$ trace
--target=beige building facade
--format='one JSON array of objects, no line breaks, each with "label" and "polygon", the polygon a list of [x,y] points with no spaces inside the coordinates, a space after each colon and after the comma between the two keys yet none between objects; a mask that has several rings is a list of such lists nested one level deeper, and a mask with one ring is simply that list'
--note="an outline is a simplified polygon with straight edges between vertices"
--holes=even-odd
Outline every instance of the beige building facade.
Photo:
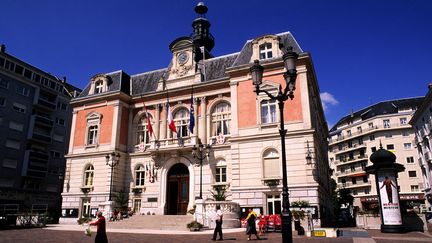
[{"label": "beige building facade", "polygon": [[369,159],[371,154],[382,146],[396,155],[397,163],[405,165],[405,171],[398,174],[398,183],[402,206],[409,208],[423,204],[425,199],[421,191],[424,187],[414,142],[414,131],[409,122],[414,112],[421,103],[424,98],[409,98],[397,100],[380,102],[353,113],[343,118],[329,131],[329,154],[330,164],[333,170],[333,177],[336,181],[338,188],[348,188],[355,199],[354,205],[362,211],[370,211],[377,210],[378,200],[374,175],[366,174],[365,167],[372,164]]},{"label": "beige building facade", "polygon": [[432,151],[430,147],[431,142],[431,138],[430,134],[432,130],[432,87],[430,84],[428,88],[429,89],[422,103],[417,110],[412,118],[409,122],[410,125],[412,125],[415,131],[415,136],[414,145],[417,150],[418,154],[418,164],[421,170],[421,176],[423,180],[423,185],[422,192],[424,192],[426,199],[425,207],[421,208],[425,211],[432,211],[431,204],[432,206],[432,192],[431,188],[432,182]]},{"label": "beige building facade", "polygon": [[[217,57],[211,54],[215,39],[209,33],[209,21],[197,12],[199,17],[193,21],[194,31],[191,37],[180,37],[169,45],[173,55],[167,68],[131,75],[121,71],[94,76],[78,98],[74,99],[72,103],[74,110],[63,197],[63,221],[74,220],[85,215],[92,215],[98,210],[107,211],[118,205],[108,199],[111,185],[113,193],[126,192],[130,209],[138,214],[185,214],[195,205],[202,190],[203,200],[213,201],[212,193],[217,188],[224,188],[227,196],[226,200],[237,203],[243,214],[247,208],[255,208],[264,214],[276,214],[281,212],[282,164],[277,105],[275,101],[255,94],[250,75],[249,69],[255,59],[259,59],[265,70],[261,88],[273,93],[277,92],[279,85],[285,85],[281,46],[292,46],[300,55],[297,65],[298,74],[294,100],[286,102],[284,112],[286,132],[286,149],[290,201],[307,200],[314,209],[313,216],[317,225],[325,225],[331,220],[330,189],[329,181],[330,175],[327,154],[327,128],[319,95],[319,89],[310,55],[302,50],[290,32],[262,36],[246,42],[239,52]],[[201,143],[211,147],[201,163],[192,154],[193,148]],[[119,156],[119,163],[111,170],[104,157],[112,153]],[[172,115],[176,132],[171,131],[169,119]],[[195,126],[190,126],[192,119]]]}]

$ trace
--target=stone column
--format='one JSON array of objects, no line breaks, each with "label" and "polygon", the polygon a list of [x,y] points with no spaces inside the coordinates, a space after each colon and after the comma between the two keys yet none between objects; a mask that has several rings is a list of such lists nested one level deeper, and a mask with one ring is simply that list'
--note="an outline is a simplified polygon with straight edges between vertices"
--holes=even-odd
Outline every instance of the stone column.
[{"label": "stone column", "polygon": [[206,134],[207,134],[206,121],[206,97],[201,97],[200,100],[200,106],[201,110],[200,113],[199,128],[199,133],[198,131],[199,137],[202,143],[207,143],[207,139]]},{"label": "stone column", "polygon": [[195,121],[195,125],[193,129],[193,133],[195,137],[196,136],[198,135],[198,105],[197,98],[194,98],[193,100],[194,116]]},{"label": "stone column", "polygon": [[162,112],[163,114],[162,119],[162,124],[160,130],[160,140],[162,140],[166,139],[167,129],[167,108],[166,103],[162,103]]},{"label": "stone column", "polygon": [[156,139],[159,139],[160,137],[160,132],[159,134],[160,128],[160,104],[156,104],[155,107],[155,117],[154,132]]}]

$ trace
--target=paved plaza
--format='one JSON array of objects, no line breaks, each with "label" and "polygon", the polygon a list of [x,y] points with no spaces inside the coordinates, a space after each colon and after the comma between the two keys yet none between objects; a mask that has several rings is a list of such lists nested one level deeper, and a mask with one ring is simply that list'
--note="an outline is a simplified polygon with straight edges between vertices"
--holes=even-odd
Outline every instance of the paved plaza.
[{"label": "paved plaza", "polygon": [[[85,226],[69,225],[54,225],[44,228],[25,229],[9,230],[0,230],[0,243],[7,243],[31,242],[44,243],[66,243],[70,242],[77,243],[87,243],[94,242],[95,233],[90,237],[84,235]],[[212,242],[212,231],[191,232],[183,231],[138,230],[134,229],[107,229],[110,243],[147,243],[163,242],[176,243],[185,242],[189,243],[194,242]],[[413,232],[402,234],[384,234],[377,230],[364,230],[352,229],[352,231],[363,233],[358,235],[364,235],[360,237],[320,238],[316,237],[294,236],[294,242],[298,243],[303,242],[312,242],[329,243],[333,242],[340,243],[369,243],[376,242],[381,243],[414,242],[432,242],[432,234],[425,232]],[[281,233],[267,233],[262,236],[262,240],[259,241],[254,238],[250,241],[248,241],[243,229],[232,229],[224,231],[224,241],[229,242],[281,242]],[[92,230],[96,230],[93,226]]]}]

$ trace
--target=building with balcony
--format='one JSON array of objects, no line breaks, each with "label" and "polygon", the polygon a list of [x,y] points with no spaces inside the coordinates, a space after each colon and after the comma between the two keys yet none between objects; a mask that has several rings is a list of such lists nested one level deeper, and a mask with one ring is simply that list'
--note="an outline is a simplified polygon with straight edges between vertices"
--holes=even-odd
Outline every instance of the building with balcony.
[{"label": "building with balcony", "polygon": [[[245,42],[238,52],[220,56],[213,56],[211,51],[216,41],[209,31],[210,22],[198,12],[198,17],[193,22],[193,35],[176,38],[169,46],[172,56],[168,66],[161,69],[130,75],[122,70],[93,76],[81,94],[72,101],[73,115],[71,134],[63,196],[64,221],[76,222],[77,217],[92,215],[98,210],[108,212],[115,202],[109,201],[110,188],[114,194],[126,191],[130,208],[137,214],[184,214],[196,204],[202,184],[202,196],[204,200],[213,200],[211,190],[222,188],[226,189],[227,200],[237,203],[242,209],[255,208],[261,213],[276,214],[281,212],[282,169],[281,146],[278,124],[280,120],[276,102],[263,94],[256,96],[249,69],[257,58],[265,68],[262,89],[274,94],[278,91],[279,85],[285,86],[281,46],[291,46],[300,54],[297,64],[298,75],[293,99],[285,103],[284,115],[287,132],[286,143],[288,182],[291,201],[307,200],[315,210],[313,216],[318,224],[324,224],[331,220],[330,183],[330,173],[327,155],[327,127],[320,99],[318,85],[310,55],[302,50],[290,32],[261,36]],[[211,145],[208,156],[201,162],[192,156],[193,147],[201,143]],[[111,170],[106,163],[106,156],[114,152],[120,163]]]},{"label": "building with balcony", "polygon": [[370,164],[369,158],[372,153],[379,149],[380,143],[386,149],[394,153],[397,158],[397,162],[403,164],[406,169],[404,172],[399,173],[398,184],[402,202],[409,207],[418,206],[424,203],[424,197],[421,191],[424,187],[420,169],[418,165],[418,156],[414,146],[414,131],[412,127],[408,122],[411,118],[414,112],[421,103],[424,98],[418,97],[380,102],[350,114],[339,120],[331,129],[329,133],[329,154],[330,164],[333,170],[333,177],[336,181],[338,188],[346,188],[350,190],[355,199],[354,204],[362,210],[372,210],[378,205],[378,201],[374,176],[366,174],[365,167]]},{"label": "building with balcony", "polygon": [[423,184],[422,193],[423,191],[428,202],[425,206],[425,210],[430,212],[432,209],[431,207],[432,203],[432,151],[430,146],[431,142],[432,122],[432,87],[430,84],[428,87],[428,92],[425,97],[425,98],[409,122],[409,124],[413,126],[415,133],[414,146],[417,150],[418,154],[418,164],[421,169],[421,176],[423,180]]},{"label": "building with balcony", "polygon": [[6,204],[16,205],[20,211],[31,210],[35,207],[47,209],[51,212],[55,212],[59,215],[61,201],[60,196],[65,168],[65,161],[64,154],[67,152],[72,114],[69,103],[72,97],[80,90],[62,80],[23,61],[6,52],[3,44],[0,51],[0,132],[3,136],[0,136],[0,208]]}]

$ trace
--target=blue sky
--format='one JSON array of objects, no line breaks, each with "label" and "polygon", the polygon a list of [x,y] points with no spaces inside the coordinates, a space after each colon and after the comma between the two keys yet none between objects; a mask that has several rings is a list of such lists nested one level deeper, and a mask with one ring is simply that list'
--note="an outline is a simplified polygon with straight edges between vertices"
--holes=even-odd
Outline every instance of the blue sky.
[{"label": "blue sky", "polygon": [[[210,8],[207,17],[212,23],[211,31],[217,42],[212,52],[215,56],[238,52],[246,41],[262,35],[290,31],[304,50],[312,54],[320,89],[325,107],[326,118],[330,126],[334,124],[343,116],[380,101],[425,95],[432,71],[432,1],[427,0],[395,1],[374,1],[370,0],[336,1],[301,0],[259,1],[208,0],[204,3]],[[55,0],[27,1],[21,0],[1,0],[0,43],[6,44],[7,52],[59,77],[67,76],[68,82],[83,89],[94,74],[121,70],[133,74],[166,67],[172,56],[167,46],[178,37],[192,33],[191,23],[196,16],[193,9],[199,1],[171,1],[163,0],[153,1],[125,0],[121,1]]]}]

